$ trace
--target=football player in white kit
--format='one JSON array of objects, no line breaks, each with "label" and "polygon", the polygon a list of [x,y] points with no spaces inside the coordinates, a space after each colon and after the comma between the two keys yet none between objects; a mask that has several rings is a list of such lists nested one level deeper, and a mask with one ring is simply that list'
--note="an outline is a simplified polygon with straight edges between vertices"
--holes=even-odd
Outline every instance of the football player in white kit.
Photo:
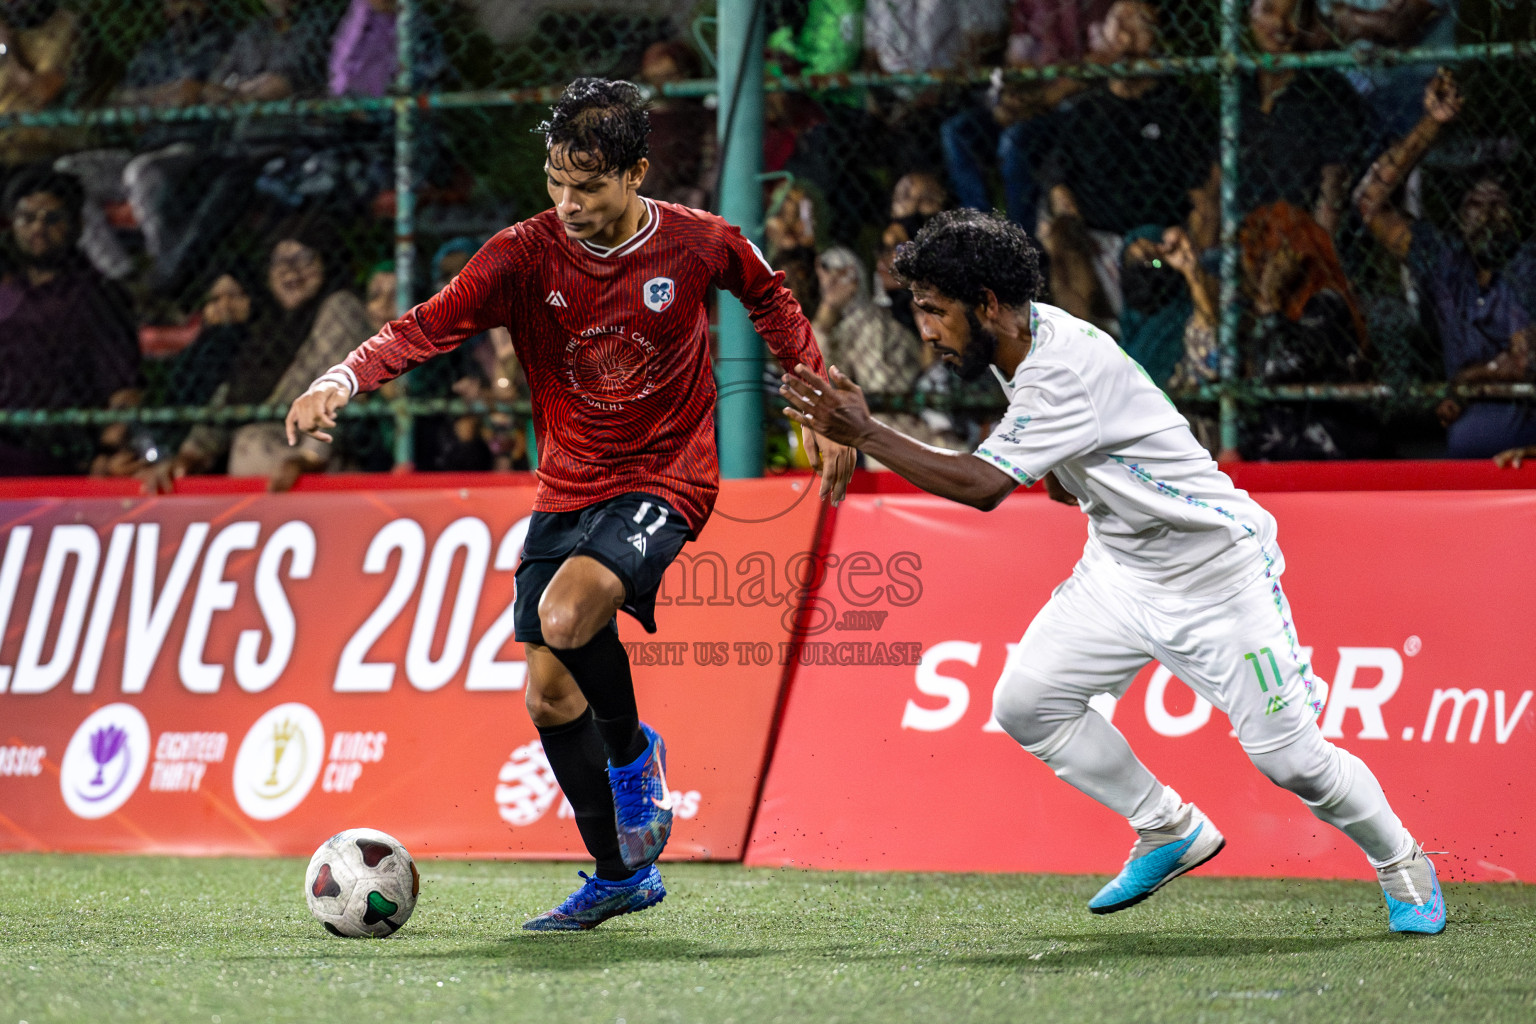
[{"label": "football player in white kit", "polygon": [[1082,559],[1025,631],[996,688],[993,714],[1004,730],[1066,782],[1125,817],[1138,835],[1125,866],[1089,903],[1095,914],[1125,909],[1221,851],[1225,839],[1205,814],[1151,774],[1111,723],[1088,707],[1095,694],[1121,695],[1141,668],[1155,658],[1228,716],[1243,748],[1259,770],[1357,843],[1379,875],[1393,931],[1437,933],[1444,929],[1445,905],[1433,865],[1389,805],[1375,776],[1358,757],[1325,741],[1315,721],[1323,689],[1303,659],[1280,578],[1284,566],[1273,517],[1219,470],[1170,401],[1111,337],[1054,307],[1034,301],[1042,289],[1036,250],[1025,231],[993,215],[962,209],[939,215],[896,254],[895,269],[911,285],[921,334],[963,378],[974,379],[992,367],[1010,397],[1008,411],[973,455],[926,446],[871,418],[859,388],[833,367],[829,383],[803,366],[781,388],[791,418],[827,438],[855,446],[930,493],[987,511],[1016,489],[1044,479],[1058,500],[1074,501],[1088,517],[1089,536]]}]

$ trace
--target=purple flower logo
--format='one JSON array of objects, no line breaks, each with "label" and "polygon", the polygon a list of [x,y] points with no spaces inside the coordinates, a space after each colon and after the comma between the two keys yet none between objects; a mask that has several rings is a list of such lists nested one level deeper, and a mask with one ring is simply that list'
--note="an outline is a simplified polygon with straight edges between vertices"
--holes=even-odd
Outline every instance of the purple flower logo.
[{"label": "purple flower logo", "polygon": [[90,741],[90,752],[97,766],[95,776],[90,785],[97,786],[104,784],[103,772],[105,768],[123,749],[127,740],[127,734],[125,730],[115,725],[109,725],[93,732]]},{"label": "purple flower logo", "polygon": [[66,807],[79,818],[99,819],[116,811],[133,795],[146,771],[150,747],[150,728],[143,714],[134,705],[119,702],[107,705],[92,712],[78,725],[67,746],[60,765],[60,788]]}]

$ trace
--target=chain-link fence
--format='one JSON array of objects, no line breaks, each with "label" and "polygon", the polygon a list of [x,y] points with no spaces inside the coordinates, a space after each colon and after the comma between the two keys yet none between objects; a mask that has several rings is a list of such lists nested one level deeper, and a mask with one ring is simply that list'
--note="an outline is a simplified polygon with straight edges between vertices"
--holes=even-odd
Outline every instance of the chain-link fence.
[{"label": "chain-link fence", "polygon": [[[766,253],[785,270],[830,350],[912,431],[958,447],[975,441],[998,397],[958,386],[925,356],[888,255],[938,209],[957,204],[1001,209],[1036,235],[1046,255],[1051,301],[1107,329],[1184,405],[1210,444],[1264,459],[1433,453],[1465,454],[1524,435],[1528,396],[1524,310],[1536,308],[1533,57],[1534,5],[1512,0],[966,0],[721,0],[763,13],[769,70],[762,128]],[[73,0],[2,0],[0,13],[0,171],[9,223],[0,264],[0,460],[6,473],[176,470],[297,473],[273,422],[297,392],[401,307],[431,294],[489,234],[545,206],[535,125],[562,84],[579,74],[631,77],[655,94],[651,195],[719,208],[714,4],[706,0]],[[353,409],[330,465],[359,469],[519,467],[533,459],[521,418],[527,397],[506,338],[484,336]]]}]

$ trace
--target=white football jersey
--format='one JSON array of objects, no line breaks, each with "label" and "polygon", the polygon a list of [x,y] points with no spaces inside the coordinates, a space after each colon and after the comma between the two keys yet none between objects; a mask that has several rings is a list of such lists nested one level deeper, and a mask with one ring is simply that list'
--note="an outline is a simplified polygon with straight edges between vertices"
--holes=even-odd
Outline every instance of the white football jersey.
[{"label": "white football jersey", "polygon": [[1033,345],[1005,388],[1011,397],[1007,412],[975,454],[1027,487],[1052,470],[1089,518],[1089,546],[1101,545],[1113,560],[1138,577],[1182,591],[1220,590],[1267,571],[1276,577],[1283,569],[1273,517],[1221,472],[1167,396],[1111,337],[1054,306],[1031,304]]}]

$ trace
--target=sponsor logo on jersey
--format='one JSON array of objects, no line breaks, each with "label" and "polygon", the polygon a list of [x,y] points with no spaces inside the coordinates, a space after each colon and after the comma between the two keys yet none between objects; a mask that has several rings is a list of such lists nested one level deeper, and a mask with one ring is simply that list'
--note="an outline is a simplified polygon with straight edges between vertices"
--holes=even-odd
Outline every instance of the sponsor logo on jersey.
[{"label": "sponsor logo on jersey", "polygon": [[571,338],[566,346],[566,375],[573,390],[590,405],[607,412],[623,408],[624,403],[645,397],[656,389],[655,345],[642,332],[631,330],[623,325],[600,325],[583,330],[580,336]]},{"label": "sponsor logo on jersey", "polygon": [[627,542],[636,548],[643,557],[646,555],[646,541],[644,533],[638,532],[625,539]]},{"label": "sponsor logo on jersey", "polygon": [[66,748],[60,767],[60,787],[66,806],[78,817],[88,819],[101,818],[119,809],[135,791],[144,774],[149,760],[150,730],[144,715],[129,703],[112,703],[93,712],[77,728]]},{"label": "sponsor logo on jersey", "polygon": [[657,277],[649,280],[643,286],[643,296],[645,304],[652,312],[660,313],[666,310],[674,301],[676,293],[674,282],[671,278],[663,277]]},{"label": "sponsor logo on jersey", "polygon": [[552,290],[546,298],[546,303],[554,307],[561,308],[568,308],[568,304],[563,295],[559,290]]},{"label": "sponsor logo on jersey", "polygon": [[535,823],[547,812],[561,792],[541,742],[534,740],[514,750],[499,771],[495,797],[501,819],[516,827],[523,827]]},{"label": "sponsor logo on jersey", "polygon": [[318,715],[305,704],[293,702],[276,706],[257,719],[245,736],[236,757],[233,770],[233,787],[237,802],[243,812],[256,820],[273,820],[289,813],[305,799],[319,776],[325,752],[324,730]]}]

